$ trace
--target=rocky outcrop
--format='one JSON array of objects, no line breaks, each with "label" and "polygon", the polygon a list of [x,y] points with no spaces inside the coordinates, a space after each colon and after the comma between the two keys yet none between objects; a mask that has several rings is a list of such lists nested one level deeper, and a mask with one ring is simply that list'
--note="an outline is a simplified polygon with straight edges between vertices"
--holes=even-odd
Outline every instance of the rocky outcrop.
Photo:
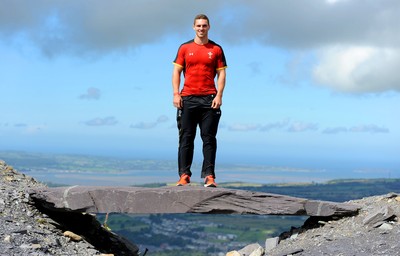
[{"label": "rocky outcrop", "polygon": [[400,255],[400,244],[398,240],[400,236],[400,196],[394,192],[386,195],[369,197],[350,202],[362,206],[358,215],[350,217],[342,218],[331,217],[327,218],[322,218],[310,217],[301,228],[293,228],[277,237],[266,239],[265,247],[258,244],[249,245],[244,248],[229,252],[227,256],[281,256],[290,255],[299,256],[324,255]]},{"label": "rocky outcrop", "polygon": [[37,204],[51,210],[62,210],[95,213],[200,213],[248,214],[269,215],[297,215],[320,216],[346,216],[356,214],[359,208],[356,204],[338,203],[305,199],[281,195],[220,188],[186,187],[143,188],[133,187],[91,187],[73,186],[71,187],[47,188],[38,188],[30,190],[30,196]]},{"label": "rocky outcrop", "polygon": [[138,255],[138,247],[135,245],[102,227],[93,215],[69,211],[53,211],[37,205],[33,205],[28,192],[29,189],[43,189],[46,187],[32,178],[18,172],[0,160],[0,255],[77,255],[82,256],[105,255]]}]

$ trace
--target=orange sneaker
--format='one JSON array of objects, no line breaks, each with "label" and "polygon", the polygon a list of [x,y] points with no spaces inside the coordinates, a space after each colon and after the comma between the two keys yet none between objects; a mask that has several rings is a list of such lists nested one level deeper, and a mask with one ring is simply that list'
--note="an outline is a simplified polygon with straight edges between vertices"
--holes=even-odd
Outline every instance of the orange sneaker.
[{"label": "orange sneaker", "polygon": [[217,187],[217,183],[216,185],[214,177],[213,175],[209,175],[207,176],[206,176],[205,180],[204,187]]},{"label": "orange sneaker", "polygon": [[189,184],[190,182],[190,176],[186,174],[182,174],[180,177],[179,181],[177,182],[176,186],[184,186]]}]

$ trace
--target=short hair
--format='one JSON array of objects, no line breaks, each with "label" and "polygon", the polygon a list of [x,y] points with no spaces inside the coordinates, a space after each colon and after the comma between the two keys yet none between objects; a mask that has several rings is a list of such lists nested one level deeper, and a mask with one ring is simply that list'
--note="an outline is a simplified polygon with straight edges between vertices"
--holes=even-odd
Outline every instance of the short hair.
[{"label": "short hair", "polygon": [[200,19],[204,19],[207,20],[208,25],[210,25],[210,22],[208,17],[204,14],[199,14],[195,16],[194,21],[194,25],[196,21],[196,20]]}]

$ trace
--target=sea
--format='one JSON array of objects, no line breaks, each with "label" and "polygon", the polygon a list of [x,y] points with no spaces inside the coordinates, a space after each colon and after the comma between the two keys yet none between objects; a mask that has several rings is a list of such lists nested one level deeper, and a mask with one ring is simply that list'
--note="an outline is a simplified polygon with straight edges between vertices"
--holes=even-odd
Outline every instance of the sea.
[{"label": "sea", "polygon": [[[5,161],[19,171],[28,175],[42,182],[58,185],[114,186],[130,186],[159,183],[173,184],[179,179],[176,160],[168,159],[133,159],[110,157],[75,155],[44,154],[20,152],[0,151],[0,159]],[[234,183],[238,182],[260,184],[301,183],[321,183],[337,179],[361,179],[400,178],[400,162],[395,162],[363,160],[333,160],[319,159],[305,160],[299,159],[295,161],[290,158],[278,160],[266,159],[256,162],[238,162],[238,159],[225,159],[216,163],[216,183]],[[192,167],[192,183],[203,183],[201,176],[201,161],[194,161]]]},{"label": "sea", "polygon": [[[331,180],[340,179],[365,179],[400,178],[400,173],[399,169],[391,168],[353,168],[349,167],[323,168],[308,168],[281,166],[252,166],[248,165],[226,166],[222,166],[216,172],[216,180],[220,183],[236,183],[234,182],[261,184],[300,183],[324,183]],[[42,182],[66,185],[107,186],[130,186],[159,183],[175,183],[179,177],[176,169],[148,169],[142,170],[138,169],[130,170],[91,171],[71,170],[49,170],[33,169],[27,170],[23,169],[22,172]],[[200,168],[194,168],[192,171],[192,183],[202,183],[201,172]]]}]

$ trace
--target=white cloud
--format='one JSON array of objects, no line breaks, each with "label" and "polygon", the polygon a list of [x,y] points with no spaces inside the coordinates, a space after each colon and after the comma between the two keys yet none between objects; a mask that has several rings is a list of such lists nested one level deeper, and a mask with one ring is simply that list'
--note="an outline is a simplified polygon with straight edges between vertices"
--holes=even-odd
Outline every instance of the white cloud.
[{"label": "white cloud", "polygon": [[342,46],[328,47],[319,51],[319,63],[314,67],[313,76],[317,83],[331,88],[337,91],[353,93],[377,93],[389,90],[393,90],[400,91],[400,72],[395,70],[400,70],[400,52],[395,49],[388,49],[372,47]]},{"label": "white cloud", "polygon": [[327,0],[325,1],[329,4],[335,4],[341,2],[346,1],[348,0]]},{"label": "white cloud", "polygon": [[371,124],[367,125],[362,125],[354,126],[349,128],[345,127],[332,127],[324,129],[322,133],[327,134],[349,133],[369,133],[373,134],[378,133],[388,133],[390,132],[388,128],[382,127],[374,124]]},{"label": "white cloud", "polygon": [[289,123],[289,120],[285,120],[281,121],[273,123],[269,123],[265,125],[260,126],[260,131],[269,131],[274,129],[279,130],[283,129],[287,127]]},{"label": "white cloud", "polygon": [[333,134],[344,133],[348,132],[348,128],[344,127],[329,127],[325,129],[322,132],[322,133],[327,134]]},{"label": "white cloud", "polygon": [[26,128],[25,132],[28,134],[35,134],[40,132],[46,129],[46,125],[30,125],[27,127]]},{"label": "white cloud", "polygon": [[43,124],[17,124],[13,126],[22,129],[22,134],[28,135],[32,135],[37,134],[46,130],[47,128],[47,126]]},{"label": "white cloud", "polygon": [[354,132],[372,133],[389,133],[389,129],[388,129],[384,127],[380,127],[376,125],[372,124],[368,125],[362,125],[353,127],[349,129],[349,131]]},{"label": "white cloud", "polygon": [[91,120],[85,122],[86,125],[91,126],[112,126],[117,124],[118,122],[114,116],[107,116],[109,117],[101,118],[95,118]]},{"label": "white cloud", "polygon": [[158,123],[163,123],[168,121],[169,119],[166,115],[162,115],[158,117],[157,122]]},{"label": "white cloud", "polygon": [[253,131],[268,132],[272,130],[288,132],[295,132],[314,131],[318,130],[318,125],[315,123],[310,123],[298,121],[296,122],[292,122],[288,120],[284,120],[277,122],[273,122],[266,124],[263,125],[259,124],[249,124],[239,123],[231,125],[228,126],[228,130],[231,131]]},{"label": "white cloud", "polygon": [[[8,7],[0,9],[0,40],[11,43],[16,38],[22,38],[38,48],[45,55],[51,57],[63,55],[88,56],[106,54],[134,49],[145,44],[160,42],[163,38],[190,33],[193,16],[199,12],[206,12],[211,19],[212,33],[216,33],[223,44],[247,44],[253,42],[292,53],[298,50],[304,53],[319,52],[313,76],[317,82],[334,90],[349,93],[360,93],[381,92],[393,90],[400,91],[400,71],[400,35],[399,31],[400,17],[400,1],[394,0],[367,1],[363,0],[330,0],[320,1],[310,0],[294,1],[288,0],[272,1],[256,0],[252,1],[224,0],[213,2],[200,2],[173,0],[168,1],[154,0],[119,1],[98,0],[78,1],[54,1],[40,0],[34,1],[12,0],[3,0],[1,4]],[[256,72],[262,72],[262,67],[257,60],[249,65]]]},{"label": "white cloud", "polygon": [[141,122],[134,124],[130,125],[130,128],[143,129],[149,129],[153,128],[157,126],[157,123],[155,122]]},{"label": "white cloud", "polygon": [[160,115],[155,122],[141,122],[134,124],[130,125],[130,128],[143,129],[151,129],[155,127],[159,124],[167,122],[170,119],[166,116],[164,115]]},{"label": "white cloud", "polygon": [[237,0],[223,0],[215,2],[200,2],[173,0],[168,1],[152,0],[120,1],[111,2],[107,0],[85,1],[54,1],[40,0],[34,1],[12,0],[3,0],[2,4],[8,8],[0,8],[0,33],[8,37],[23,33],[43,50],[51,54],[70,52],[80,54],[84,52],[97,52],[122,50],[144,44],[159,41],[162,37],[173,34],[178,35],[191,30],[192,18],[199,12],[205,12],[210,16],[212,27],[226,43],[246,43],[256,41],[269,45],[285,48],[313,48],[328,45],[346,43],[358,45],[362,44],[372,46],[398,47],[400,43],[400,35],[398,31],[400,5],[399,1],[387,0],[374,1],[354,0],[319,1],[311,0],[293,1],[289,0],[271,1],[258,0],[245,2]]},{"label": "white cloud", "polygon": [[310,131],[314,131],[318,130],[318,125],[314,123],[299,122],[295,122],[291,124],[290,125],[287,130],[287,131],[292,132],[301,132]]},{"label": "white cloud", "polygon": [[233,131],[253,131],[258,129],[259,127],[259,125],[249,124],[234,124],[229,126],[228,125],[228,130]]},{"label": "white cloud", "polygon": [[[283,132],[295,133],[306,132],[319,132],[319,124],[312,122],[297,121],[283,120],[282,121],[267,123],[269,124],[251,124],[239,123],[227,126],[227,130],[235,132],[246,132],[251,131],[268,132],[272,131]],[[331,127],[327,127],[322,130],[323,134],[331,135],[343,133],[369,133],[373,134],[382,133],[389,133],[390,131],[388,128],[374,124],[363,124],[361,125],[353,126],[349,127],[341,126]],[[143,123],[142,126],[146,126]]]},{"label": "white cloud", "polygon": [[101,94],[101,91],[98,89],[93,87],[89,87],[91,88],[88,88],[86,93],[79,96],[80,99],[90,99],[88,100],[92,99],[96,100],[100,98]]}]

